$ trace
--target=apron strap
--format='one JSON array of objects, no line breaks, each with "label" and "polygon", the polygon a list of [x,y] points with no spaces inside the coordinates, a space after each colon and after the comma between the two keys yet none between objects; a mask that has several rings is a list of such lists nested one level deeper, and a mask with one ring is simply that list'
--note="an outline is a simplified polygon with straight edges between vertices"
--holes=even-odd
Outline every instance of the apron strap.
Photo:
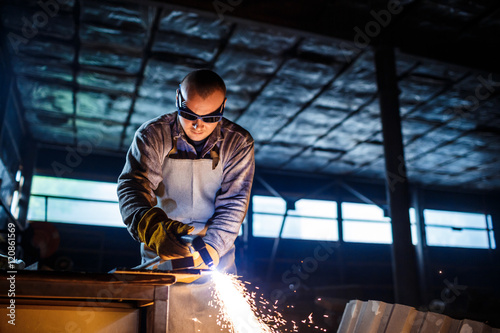
[{"label": "apron strap", "polygon": [[170,155],[173,155],[177,153],[177,137],[173,137],[172,146],[173,146],[172,148],[167,155],[167,157],[170,157]]},{"label": "apron strap", "polygon": [[217,166],[219,162],[220,158],[219,157],[219,149],[217,145],[215,145],[213,149],[210,152],[210,156],[212,160],[212,170],[214,170]]}]

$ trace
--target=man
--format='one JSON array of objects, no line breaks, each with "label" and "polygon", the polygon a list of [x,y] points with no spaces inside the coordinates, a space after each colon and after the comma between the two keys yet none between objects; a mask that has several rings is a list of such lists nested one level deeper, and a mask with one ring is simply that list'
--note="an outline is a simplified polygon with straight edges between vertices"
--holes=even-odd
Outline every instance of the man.
[{"label": "man", "polygon": [[[197,70],[188,74],[182,81],[176,93],[177,112],[163,115],[145,123],[137,131],[126,158],[126,163],[118,181],[118,196],[123,220],[132,236],[141,243],[141,254],[144,261],[159,256],[165,259],[190,256],[189,248],[178,238],[188,233],[202,236],[218,269],[224,272],[235,273],[234,256],[234,243],[247,210],[254,172],[254,143],[250,134],[241,127],[222,117],[226,101],[226,88],[222,79],[211,70]],[[208,278],[201,278],[189,285],[175,284],[171,290],[169,317],[169,332],[209,332],[215,329],[209,322],[215,323],[217,314],[209,309],[210,294]]]}]

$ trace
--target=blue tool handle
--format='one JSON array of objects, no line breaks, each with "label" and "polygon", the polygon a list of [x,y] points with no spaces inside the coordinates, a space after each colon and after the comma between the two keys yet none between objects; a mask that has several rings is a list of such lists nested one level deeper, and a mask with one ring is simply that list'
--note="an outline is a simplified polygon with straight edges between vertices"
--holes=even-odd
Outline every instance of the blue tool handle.
[{"label": "blue tool handle", "polygon": [[206,247],[206,244],[201,236],[193,235],[183,235],[185,236],[181,236],[181,238],[188,246],[192,246],[195,251],[198,251],[204,263],[210,268],[212,268],[214,264],[213,265],[213,260],[208,251]]}]

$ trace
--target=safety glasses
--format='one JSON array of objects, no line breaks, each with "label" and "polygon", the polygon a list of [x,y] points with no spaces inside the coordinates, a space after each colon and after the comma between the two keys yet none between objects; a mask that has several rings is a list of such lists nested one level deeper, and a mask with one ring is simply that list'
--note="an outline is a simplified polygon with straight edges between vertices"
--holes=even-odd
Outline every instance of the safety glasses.
[{"label": "safety glasses", "polygon": [[186,119],[191,121],[195,121],[199,119],[207,123],[212,123],[219,122],[223,116],[225,97],[223,102],[219,108],[213,112],[209,114],[201,116],[195,113],[186,106],[186,102],[183,97],[181,92],[181,88],[179,84],[179,89],[177,90],[176,99],[176,103],[178,110],[178,114],[182,117]]}]

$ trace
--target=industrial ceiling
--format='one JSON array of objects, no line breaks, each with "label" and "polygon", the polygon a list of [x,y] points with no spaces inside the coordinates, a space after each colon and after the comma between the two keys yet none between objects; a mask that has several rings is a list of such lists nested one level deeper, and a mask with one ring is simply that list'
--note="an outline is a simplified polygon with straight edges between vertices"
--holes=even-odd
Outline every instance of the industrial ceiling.
[{"label": "industrial ceiling", "polygon": [[395,46],[405,155],[410,183],[429,186],[485,190],[500,190],[500,80],[499,69],[500,3],[494,0],[470,1],[438,0],[428,1],[300,1],[296,3],[280,1],[178,1],[184,5],[155,1],[99,1],[69,0],[23,1],[4,1],[2,12],[3,35],[16,81],[16,92],[29,133],[40,143],[110,153],[125,153],[139,124],[161,114],[175,111],[175,89],[182,78],[194,68],[212,68],[222,76],[228,87],[226,117],[249,129],[255,140],[257,167],[313,174],[342,175],[370,179],[384,179],[384,160],[373,48],[368,43],[390,43]]}]

